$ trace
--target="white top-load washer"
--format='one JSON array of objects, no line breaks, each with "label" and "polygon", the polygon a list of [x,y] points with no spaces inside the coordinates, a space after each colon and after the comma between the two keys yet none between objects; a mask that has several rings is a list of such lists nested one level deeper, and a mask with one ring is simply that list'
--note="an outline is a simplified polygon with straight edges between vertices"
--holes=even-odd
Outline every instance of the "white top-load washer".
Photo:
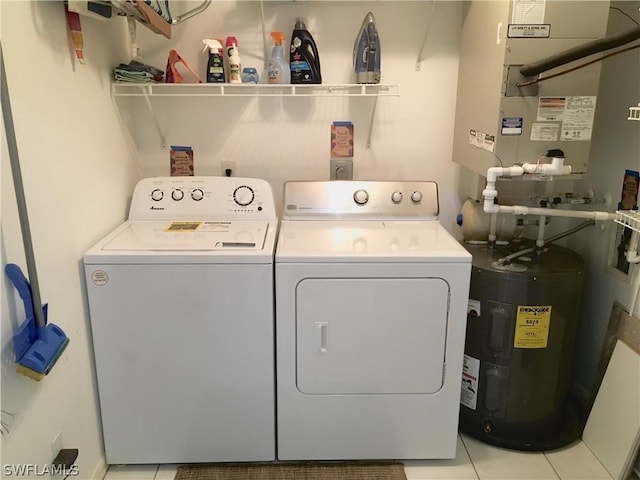
[{"label": "white top-load washer", "polygon": [[275,459],[274,320],[273,263],[277,225],[272,189],[265,180],[230,177],[159,177],[142,179],[134,190],[128,220],[85,253],[84,259],[106,458],[109,464],[263,461]]},{"label": "white top-load washer", "polygon": [[442,459],[455,457],[471,256],[438,222],[438,190],[434,182],[377,182],[355,181],[312,182],[285,182],[284,204],[275,260],[276,307],[278,459],[285,460],[384,459]]}]

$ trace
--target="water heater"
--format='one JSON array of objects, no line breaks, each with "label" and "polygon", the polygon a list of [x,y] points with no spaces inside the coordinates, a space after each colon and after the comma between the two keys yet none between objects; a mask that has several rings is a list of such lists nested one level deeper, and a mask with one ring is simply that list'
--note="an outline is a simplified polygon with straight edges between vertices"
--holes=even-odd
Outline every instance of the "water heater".
[{"label": "water heater", "polygon": [[593,58],[583,58],[549,70],[539,75],[524,76],[521,72],[522,67],[606,36],[609,11],[609,1],[510,0],[506,1],[467,1],[464,5],[453,151],[453,160],[477,173],[485,175],[489,167],[536,161],[541,154],[550,149],[562,149],[566,156],[566,162],[575,174],[586,173],[599,83],[601,63],[597,62],[581,69],[527,86],[521,86],[532,80],[549,76],[587,62]]}]

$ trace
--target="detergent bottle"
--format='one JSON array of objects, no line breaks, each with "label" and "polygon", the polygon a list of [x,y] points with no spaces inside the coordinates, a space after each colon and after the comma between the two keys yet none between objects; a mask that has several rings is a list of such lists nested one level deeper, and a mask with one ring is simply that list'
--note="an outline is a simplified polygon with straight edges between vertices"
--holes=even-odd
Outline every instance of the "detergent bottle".
[{"label": "detergent bottle", "polygon": [[291,84],[322,84],[321,80],[320,61],[317,47],[313,38],[307,30],[303,19],[297,17],[292,35],[290,50],[290,60]]},{"label": "detergent bottle", "polygon": [[220,41],[216,39],[204,39],[203,42],[205,46],[203,52],[209,51],[209,56],[207,65],[206,78],[207,83],[225,83],[225,75],[223,59],[223,47]]},{"label": "detergent bottle", "polygon": [[289,65],[285,59],[284,54],[284,49],[283,45],[284,39],[284,34],[281,32],[271,32],[271,35],[274,40],[274,45],[267,65],[268,79],[269,84],[290,84],[290,70]]},{"label": "detergent bottle", "polygon": [[229,83],[242,83],[241,76],[241,60],[239,55],[238,44],[237,39],[232,36],[226,38],[226,49],[228,61],[228,79]]}]

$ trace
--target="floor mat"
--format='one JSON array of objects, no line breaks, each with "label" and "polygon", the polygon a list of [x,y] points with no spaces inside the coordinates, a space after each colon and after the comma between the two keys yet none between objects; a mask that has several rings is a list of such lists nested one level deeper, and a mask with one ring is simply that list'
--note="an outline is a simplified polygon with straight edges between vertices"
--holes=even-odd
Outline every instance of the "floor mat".
[{"label": "floor mat", "polygon": [[174,480],[406,480],[403,463],[394,462],[342,462],[338,463],[330,462],[300,462],[296,463],[204,464],[179,466]]}]

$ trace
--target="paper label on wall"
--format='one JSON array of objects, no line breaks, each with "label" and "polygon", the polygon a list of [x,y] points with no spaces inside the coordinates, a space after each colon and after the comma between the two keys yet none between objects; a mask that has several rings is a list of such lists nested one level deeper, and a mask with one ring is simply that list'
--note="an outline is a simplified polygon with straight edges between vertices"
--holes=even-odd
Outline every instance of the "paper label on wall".
[{"label": "paper label on wall", "polygon": [[547,347],[548,338],[551,315],[551,306],[522,306],[518,305],[517,311],[514,341],[514,348],[526,348],[530,349],[543,348]]},{"label": "paper label on wall", "polygon": [[468,143],[478,148],[480,148],[493,153],[495,148],[495,135],[491,135],[471,129],[469,133]]},{"label": "paper label on wall", "polygon": [[531,129],[530,140],[537,141],[554,142],[558,140],[560,129],[560,123],[533,123]]},{"label": "paper label on wall", "polygon": [[477,403],[478,382],[480,367],[480,360],[465,354],[463,360],[462,380],[461,389],[461,398],[460,403],[469,408],[475,410]]},{"label": "paper label on wall", "polygon": [[540,24],[544,23],[545,10],[546,6],[546,0],[514,0],[513,4],[512,23],[515,24]]}]

